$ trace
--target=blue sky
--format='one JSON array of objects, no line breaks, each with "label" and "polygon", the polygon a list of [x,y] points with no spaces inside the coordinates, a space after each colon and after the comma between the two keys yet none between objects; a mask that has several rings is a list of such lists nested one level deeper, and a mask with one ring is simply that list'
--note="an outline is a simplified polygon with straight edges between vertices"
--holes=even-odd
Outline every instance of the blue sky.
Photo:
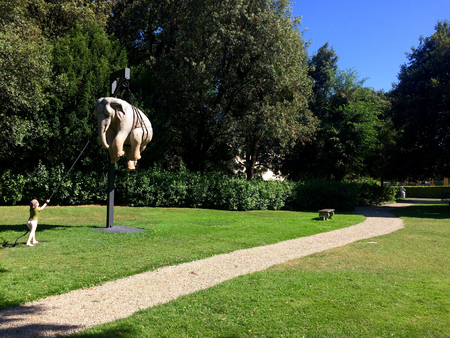
[{"label": "blue sky", "polygon": [[450,0],[358,0],[312,0],[306,1],[298,0],[292,4],[294,16],[302,16],[302,22],[301,29],[308,29],[304,34],[304,40],[313,42],[308,49],[310,55],[327,42],[334,48],[339,58],[338,65],[340,69],[353,68],[359,71],[361,78],[370,78],[365,82],[365,86],[387,91],[391,89],[393,82],[397,82],[397,76],[402,64],[407,63],[406,52],[410,52],[412,46],[418,47],[420,36],[428,37],[432,35],[438,20],[450,19]]}]

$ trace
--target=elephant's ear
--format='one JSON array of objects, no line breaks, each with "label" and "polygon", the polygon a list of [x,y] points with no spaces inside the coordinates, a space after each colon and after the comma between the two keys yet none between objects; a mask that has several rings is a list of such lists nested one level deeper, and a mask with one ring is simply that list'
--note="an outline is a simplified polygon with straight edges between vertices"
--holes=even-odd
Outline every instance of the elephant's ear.
[{"label": "elephant's ear", "polygon": [[124,111],[121,103],[117,102],[111,102],[111,106],[115,111],[116,117],[118,118],[120,122],[122,122],[125,116],[125,112]]}]

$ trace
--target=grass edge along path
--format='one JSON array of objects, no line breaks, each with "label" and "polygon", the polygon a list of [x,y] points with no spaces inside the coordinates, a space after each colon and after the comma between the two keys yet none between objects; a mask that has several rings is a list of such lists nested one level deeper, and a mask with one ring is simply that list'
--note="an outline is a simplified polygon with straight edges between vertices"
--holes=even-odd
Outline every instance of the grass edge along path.
[{"label": "grass edge along path", "polygon": [[[114,280],[163,267],[197,260],[232,251],[275,243],[294,238],[302,237],[345,227],[362,222],[364,217],[360,215],[339,213],[333,221],[323,222],[318,219],[318,213],[279,211],[259,211],[239,212],[199,209],[157,208],[137,208],[115,207],[115,223],[142,228],[148,231],[131,234],[111,234],[91,228],[104,226],[104,218],[106,214],[106,207],[94,206],[81,206],[79,207],[47,207],[42,213],[36,236],[38,240],[46,243],[32,247],[17,246],[13,248],[0,249],[0,308],[12,307],[53,295],[62,294],[75,290],[100,285],[107,281]],[[28,207],[0,207],[0,237],[12,242],[23,233],[26,226],[22,220],[29,217]],[[20,240],[25,244],[26,237]]]},{"label": "grass edge along path", "polygon": [[[203,260],[160,269],[156,271],[144,273],[114,282],[109,282],[97,288],[78,290],[66,295],[51,297],[44,300],[32,303],[19,309],[15,308],[4,311],[4,316],[14,318],[15,326],[27,330],[27,323],[32,322],[35,327],[39,327],[58,335],[79,330],[95,324],[110,321],[114,318],[123,318],[140,309],[144,308],[174,299],[182,295],[206,288],[226,280],[240,275],[262,270],[279,263],[316,252],[347,244],[357,240],[387,233],[402,227],[402,221],[385,215],[379,215],[377,223],[372,221],[377,217],[371,218],[360,224],[351,227],[262,247],[236,251],[230,254],[219,255]],[[164,277],[164,281],[160,283],[151,278],[158,273]],[[5,336],[14,329],[12,327],[1,332]],[[39,309],[39,314],[33,317],[33,312]],[[175,274],[169,275],[171,269],[175,270]],[[156,296],[163,294],[163,301]],[[21,315],[25,312],[32,315]]]}]

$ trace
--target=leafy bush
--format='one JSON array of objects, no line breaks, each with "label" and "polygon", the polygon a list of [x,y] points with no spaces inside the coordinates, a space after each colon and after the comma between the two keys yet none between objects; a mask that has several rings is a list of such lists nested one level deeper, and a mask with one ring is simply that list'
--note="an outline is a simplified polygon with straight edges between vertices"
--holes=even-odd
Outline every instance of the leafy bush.
[{"label": "leafy bush", "polygon": [[293,188],[293,184],[288,182],[272,181],[264,181],[260,179],[255,179],[248,181],[243,178],[231,178],[216,176],[211,177],[213,182],[210,186],[209,195],[209,203],[211,208],[230,210],[278,210],[284,207],[287,199],[292,194]]},{"label": "leafy bush", "polygon": [[176,173],[159,171],[160,170],[150,170],[148,171],[137,171],[129,173],[123,171],[118,173],[116,177],[116,204],[120,205],[139,206],[151,206],[158,207],[162,206],[169,207],[179,207],[183,205],[186,198],[187,192],[185,180]]},{"label": "leafy bush", "polygon": [[0,179],[0,196],[2,204],[9,204],[14,205],[21,201],[23,197],[23,192],[25,187],[26,181],[25,177],[20,174],[16,175],[12,174],[10,170],[6,170],[2,175]]},{"label": "leafy bush", "polygon": [[303,182],[298,183],[295,189],[295,193],[292,197],[292,199],[288,204],[291,208],[299,210],[306,210],[311,211],[326,208],[332,208],[337,210],[346,211],[352,210],[358,205],[364,206],[371,205],[377,205],[388,202],[394,201],[398,188],[394,187],[381,187],[377,181],[370,181],[356,182],[316,181]]},{"label": "leafy bush", "polygon": [[371,205],[377,205],[389,202],[393,202],[398,191],[399,191],[399,187],[381,186],[376,183],[370,183],[365,182],[361,183],[358,183],[358,205],[364,206]]},{"label": "leafy bush", "polygon": [[297,210],[313,211],[324,208],[332,208],[337,210],[346,211],[352,210],[357,206],[358,186],[356,183],[350,182],[324,181],[310,181],[306,182],[301,182],[297,184],[292,200],[288,205]]},{"label": "leafy bush", "polygon": [[406,197],[409,198],[437,198],[437,199],[441,198],[441,193],[450,194],[450,187],[438,186],[407,186],[409,187],[405,187],[406,193]]},{"label": "leafy bush", "polygon": [[182,167],[178,173],[168,172],[156,169],[131,173],[121,172],[118,176],[116,187],[116,204],[135,206],[206,208],[229,210],[278,210],[285,206],[285,202],[292,193],[293,184],[286,182],[254,180],[250,181],[237,177],[228,177],[217,174],[202,175],[198,173],[191,173]]},{"label": "leafy bush", "polygon": [[[392,200],[395,193],[395,188],[383,188],[374,183],[364,183],[325,181],[294,182],[266,181],[255,179],[248,181],[242,177],[229,177],[214,173],[209,174],[192,173],[182,166],[177,172],[170,172],[155,168],[147,170],[137,170],[130,173],[120,169],[116,171],[115,190],[115,205],[162,207],[204,208],[230,210],[278,210],[286,207],[297,210],[317,210],[323,208],[333,208],[340,211],[353,210],[358,202],[363,205],[370,205]],[[62,180],[60,188],[51,200],[53,205],[105,204],[107,198],[107,173],[92,172],[84,173],[77,171],[70,172],[65,178],[66,168],[62,166],[48,169],[40,163],[33,172],[23,175],[7,171],[2,174],[0,186],[0,201],[5,205],[28,204],[32,197],[42,201],[49,197]]]},{"label": "leafy bush", "polygon": [[104,203],[106,199],[107,176],[103,173],[92,172],[88,173],[74,172],[69,173],[63,182],[60,181],[64,178],[67,169],[62,165],[54,168],[48,169],[43,165],[39,163],[35,170],[24,175],[20,174],[13,174],[7,170],[1,177],[0,194],[2,204],[10,205],[21,204],[28,204],[32,198],[38,199],[41,203],[51,195],[61,182],[60,187],[52,199],[52,204],[69,205],[92,204],[97,204]]}]

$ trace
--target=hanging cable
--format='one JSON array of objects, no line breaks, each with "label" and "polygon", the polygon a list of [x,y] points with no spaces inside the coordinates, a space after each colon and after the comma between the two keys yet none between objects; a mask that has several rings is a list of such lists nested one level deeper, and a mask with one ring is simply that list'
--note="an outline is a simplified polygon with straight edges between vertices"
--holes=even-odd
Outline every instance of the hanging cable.
[{"label": "hanging cable", "polygon": [[49,200],[50,200],[60,187],[63,182],[67,176],[73,168],[78,160],[81,156],[84,151],[90,142],[90,140],[89,138],[86,144],[76,159],[73,163],[71,167],[67,172],[63,178],[60,182],[56,189],[55,189],[51,195],[48,199]]}]

